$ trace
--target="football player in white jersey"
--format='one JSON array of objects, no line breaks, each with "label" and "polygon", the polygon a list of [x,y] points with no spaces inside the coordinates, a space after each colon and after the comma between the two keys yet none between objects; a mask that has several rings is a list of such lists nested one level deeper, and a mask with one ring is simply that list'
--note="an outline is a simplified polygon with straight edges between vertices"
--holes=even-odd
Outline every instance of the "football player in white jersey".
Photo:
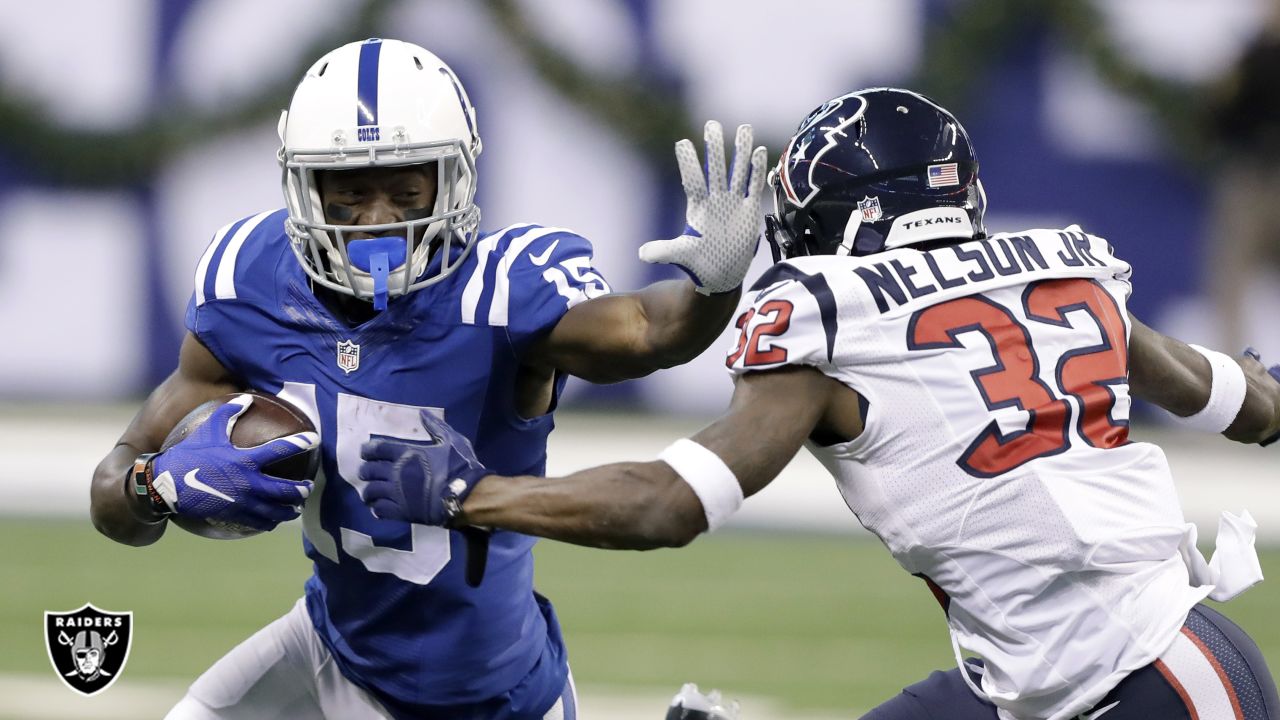
[{"label": "football player in white jersey", "polygon": [[864,717],[877,720],[1245,719],[1280,718],[1276,687],[1257,648],[1244,632],[1200,600],[1227,600],[1261,579],[1250,516],[1224,513],[1212,563],[1197,550],[1160,447],[1128,439],[1130,397],[1145,398],[1198,428],[1241,442],[1268,444],[1280,435],[1280,365],[1268,371],[1254,352],[1237,359],[1158,334],[1127,313],[1131,271],[1106,241],[1073,227],[987,235],[983,223],[985,200],[970,139],[954,116],[923,95],[878,87],[834,98],[806,116],[771,176],[778,207],[766,224],[779,261],[757,281],[727,364],[737,381],[731,406],[721,418],[689,439],[677,440],[654,461],[611,464],[561,478],[501,477],[480,466],[462,438],[436,417],[423,414],[423,426],[441,441],[435,448],[407,445],[366,467],[393,462],[400,470],[376,469],[363,497],[377,515],[446,526],[487,525],[608,549],[680,546],[715,527],[781,471],[803,444],[825,464],[860,522],[879,537],[903,568],[928,583],[946,614],[958,666],[915,684]]}]

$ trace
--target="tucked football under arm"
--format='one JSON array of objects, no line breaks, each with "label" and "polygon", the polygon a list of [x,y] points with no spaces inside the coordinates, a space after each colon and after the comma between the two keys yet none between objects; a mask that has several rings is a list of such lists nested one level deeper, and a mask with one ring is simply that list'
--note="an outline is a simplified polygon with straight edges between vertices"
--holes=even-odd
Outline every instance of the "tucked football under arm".
[{"label": "tucked football under arm", "polygon": [[601,296],[572,307],[549,333],[531,348],[525,360],[531,364],[556,369],[596,383],[609,383],[646,376],[655,371],[688,362],[705,350],[721,333],[736,307],[740,294],[738,290],[710,296],[698,294],[690,281],[681,279],[654,283],[639,291]]},{"label": "tucked football under arm", "polygon": [[[616,549],[645,549],[685,545],[709,527],[706,512],[693,487],[664,461],[607,464],[558,478],[489,476],[478,483],[462,507],[462,524],[502,528],[580,545]],[[735,476],[743,494],[749,497],[771,482],[799,450],[805,439],[822,420],[843,386],[812,368],[788,367],[770,371],[749,373],[737,379],[732,405],[719,419],[691,439],[717,456]]]}]

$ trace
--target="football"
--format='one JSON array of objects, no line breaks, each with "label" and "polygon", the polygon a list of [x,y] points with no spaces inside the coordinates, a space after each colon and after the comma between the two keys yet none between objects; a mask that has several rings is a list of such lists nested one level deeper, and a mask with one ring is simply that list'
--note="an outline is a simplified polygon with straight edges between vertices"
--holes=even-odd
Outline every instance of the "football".
[{"label": "football", "polygon": [[[277,397],[255,391],[245,391],[254,398],[247,411],[236,419],[232,428],[231,441],[236,447],[253,447],[281,437],[304,431],[315,431],[315,427],[303,412],[291,404]],[[175,516],[169,519],[187,532],[213,539],[237,539],[260,534],[259,530],[238,524]],[[319,469],[319,447],[275,462],[262,468],[266,474],[291,480],[312,480]],[[244,393],[233,393],[209,401],[195,408],[172,429],[162,444],[161,452],[177,444],[208,419],[215,409]]]}]

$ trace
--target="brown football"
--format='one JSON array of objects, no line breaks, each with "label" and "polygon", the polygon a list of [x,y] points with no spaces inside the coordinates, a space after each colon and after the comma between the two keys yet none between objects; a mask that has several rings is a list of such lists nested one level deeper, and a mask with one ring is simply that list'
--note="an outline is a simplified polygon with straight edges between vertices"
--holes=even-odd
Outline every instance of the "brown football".
[{"label": "brown football", "polygon": [[[277,397],[255,391],[245,391],[254,397],[247,411],[235,420],[231,436],[232,443],[238,447],[252,447],[295,433],[316,430],[307,416],[295,406]],[[261,531],[237,524],[175,516],[171,516],[171,521],[189,532],[212,539],[237,539],[259,534]],[[319,467],[319,447],[269,464],[262,469],[266,474],[292,480],[312,480]],[[182,440],[208,419],[215,409],[242,393],[233,393],[209,401],[195,408],[173,428],[163,442],[161,452],[168,449]]]}]

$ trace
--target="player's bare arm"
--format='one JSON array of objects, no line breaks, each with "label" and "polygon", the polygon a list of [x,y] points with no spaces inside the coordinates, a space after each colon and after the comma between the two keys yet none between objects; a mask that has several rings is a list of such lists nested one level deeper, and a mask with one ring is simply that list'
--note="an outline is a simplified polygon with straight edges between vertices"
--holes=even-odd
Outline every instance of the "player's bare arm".
[{"label": "player's bare arm", "polygon": [[606,383],[641,377],[658,370],[686,363],[696,357],[715,340],[728,322],[740,297],[740,288],[709,296],[697,292],[693,283],[687,280],[672,280],[655,283],[637,292],[606,295],[583,303],[571,309],[544,340],[534,348],[528,360],[544,367],[557,369],[593,382]]},{"label": "player's bare arm", "polygon": [[[607,464],[558,478],[491,476],[479,463],[465,460],[470,450],[465,439],[437,418],[423,417],[424,425],[441,440],[439,447],[453,447],[454,458],[428,458],[427,475],[448,478],[472,475],[472,489],[458,513],[446,519],[430,488],[426,493],[426,506],[408,508],[389,483],[371,482],[365,498],[379,515],[406,512],[420,523],[497,527],[587,546],[618,549],[646,549],[685,545],[709,527],[705,490],[696,490],[667,460]],[[748,374],[738,379],[731,406],[721,418],[692,437],[692,441],[717,457],[737,481],[741,498],[753,495],[774,479],[810,437],[832,442],[855,438],[862,430],[857,394],[811,367],[788,367]]]},{"label": "player's bare arm", "polygon": [[[1153,403],[1180,417],[1188,417],[1204,409],[1208,403],[1213,382],[1213,369],[1209,360],[1201,353],[1184,342],[1155,331],[1130,315],[1132,327],[1130,339],[1130,388],[1133,395]],[[1245,354],[1236,360],[1245,374],[1246,386],[1243,404],[1235,418],[1223,434],[1229,439],[1244,443],[1257,443],[1280,434],[1280,384],[1257,358]]]},{"label": "player's bare arm", "polygon": [[189,333],[182,342],[177,369],[152,392],[115,446],[95,469],[91,490],[91,512],[93,523],[98,530],[115,541],[132,545],[147,545],[160,538],[166,527],[165,521],[152,522],[139,512],[137,496],[129,493],[125,478],[139,454],[157,451],[168,433],[187,413],[204,402],[240,389],[237,383],[211,353]]},{"label": "player's bare arm", "polygon": [[707,348],[727,323],[738,301],[741,285],[758,244],[762,222],[762,201],[765,191],[767,153],[763,147],[754,148],[751,126],[739,126],[735,139],[735,155],[727,179],[722,131],[718,123],[708,122],[705,131],[706,155],[705,173],[691,142],[683,139],[675,147],[688,204],[686,233],[677,238],[646,243],[639,251],[642,261],[677,265],[690,279],[656,283],[638,292],[598,297],[571,308],[553,329],[525,358],[529,365],[567,372],[594,382],[613,382],[643,376],[657,370],[688,362]]}]

